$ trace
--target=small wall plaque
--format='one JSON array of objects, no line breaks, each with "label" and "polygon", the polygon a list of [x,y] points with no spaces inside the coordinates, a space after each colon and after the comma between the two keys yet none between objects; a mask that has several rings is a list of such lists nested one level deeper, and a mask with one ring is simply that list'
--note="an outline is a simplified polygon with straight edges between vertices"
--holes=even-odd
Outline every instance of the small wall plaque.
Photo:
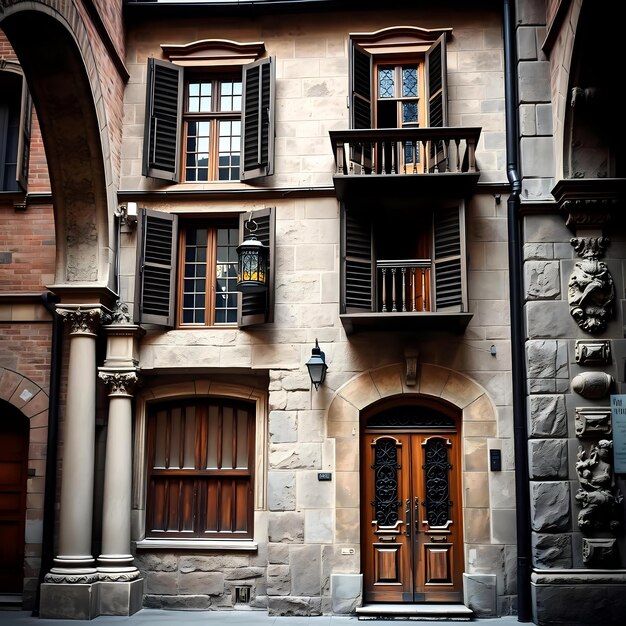
[{"label": "small wall plaque", "polygon": [[333,475],[329,472],[318,472],[318,481],[331,481]]}]

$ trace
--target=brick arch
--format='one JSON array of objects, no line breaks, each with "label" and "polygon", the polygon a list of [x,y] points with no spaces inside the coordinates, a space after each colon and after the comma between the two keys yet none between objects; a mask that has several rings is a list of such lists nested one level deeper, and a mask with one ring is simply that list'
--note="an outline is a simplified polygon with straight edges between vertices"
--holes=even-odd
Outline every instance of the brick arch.
[{"label": "brick arch", "polygon": [[[5,401],[17,409],[29,419],[39,415],[48,411],[49,401],[48,393],[27,377],[11,369],[0,367],[0,399]],[[42,425],[43,428],[47,422],[47,416]]]},{"label": "brick arch", "polygon": [[[406,385],[406,366],[402,364],[393,364],[361,373],[341,386],[336,392],[328,408],[326,424],[328,436],[335,439],[335,466],[338,483],[342,471],[351,472],[358,471],[360,419],[362,410],[385,399],[404,397],[414,400],[421,398],[438,401],[458,408],[462,415],[461,433],[463,445],[462,464],[464,471],[474,466],[476,457],[484,455],[484,464],[486,469],[486,461],[488,438],[497,436],[497,410],[486,390],[470,377],[448,368],[433,364],[423,363],[418,366],[415,386]],[[343,529],[343,540],[356,546],[360,545],[360,505],[351,509],[347,508],[336,511],[336,526]],[[468,506],[464,501],[464,520],[483,518],[485,507]],[[490,501],[486,508],[490,509]]]},{"label": "brick arch", "polygon": [[56,243],[56,285],[65,285],[94,283],[111,287],[113,278],[109,252],[108,214],[115,202],[111,169],[104,165],[111,152],[106,111],[98,78],[96,57],[86,25],[75,3],[58,0],[0,0],[0,23],[21,64],[37,111],[49,169],[55,217]]}]

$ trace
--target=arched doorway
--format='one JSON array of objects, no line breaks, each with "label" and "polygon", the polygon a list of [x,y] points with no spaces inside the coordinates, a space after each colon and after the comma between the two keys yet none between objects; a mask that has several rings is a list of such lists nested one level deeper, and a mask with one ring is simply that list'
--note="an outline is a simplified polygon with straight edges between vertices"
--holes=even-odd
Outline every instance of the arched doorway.
[{"label": "arched doorway", "polygon": [[444,403],[417,397],[411,398],[401,396],[371,405],[361,413],[361,548],[365,602],[411,603],[422,602],[460,602],[462,598],[463,555],[460,445],[461,410]]},{"label": "arched doorway", "polygon": [[29,423],[27,418],[16,408],[4,400],[0,400],[0,592],[4,595],[21,594],[23,589],[24,569],[25,521],[27,486],[29,438]]}]

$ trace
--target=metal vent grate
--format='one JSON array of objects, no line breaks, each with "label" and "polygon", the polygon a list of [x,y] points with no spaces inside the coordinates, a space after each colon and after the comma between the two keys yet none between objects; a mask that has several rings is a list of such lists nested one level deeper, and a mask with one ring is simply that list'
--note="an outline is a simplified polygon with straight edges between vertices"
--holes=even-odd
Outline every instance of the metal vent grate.
[{"label": "metal vent grate", "polygon": [[246,586],[242,587],[235,587],[235,604],[249,604],[250,600],[250,592],[251,588]]}]

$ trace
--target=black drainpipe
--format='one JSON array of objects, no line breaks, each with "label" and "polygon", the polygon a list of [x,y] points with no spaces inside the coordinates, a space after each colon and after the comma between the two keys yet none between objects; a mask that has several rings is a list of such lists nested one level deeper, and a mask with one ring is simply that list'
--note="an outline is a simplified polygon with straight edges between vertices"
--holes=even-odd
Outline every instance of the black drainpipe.
[{"label": "black drainpipe", "polygon": [[43,305],[52,316],[51,358],[50,370],[49,391],[48,428],[46,451],[46,468],[44,494],[41,560],[35,607],[32,612],[33,616],[38,616],[40,607],[40,589],[46,573],[51,569],[54,556],[55,503],[56,497],[59,418],[59,404],[60,376],[62,360],[63,321],[57,313],[55,305],[60,299],[50,292],[44,292],[41,296]]},{"label": "black drainpipe", "polygon": [[530,502],[528,460],[528,440],[526,418],[526,368],[524,344],[523,295],[523,283],[519,212],[521,183],[518,167],[518,146],[519,136],[517,116],[517,84],[514,11],[513,0],[504,0],[503,11],[504,50],[505,60],[505,95],[507,174],[511,189],[507,204],[511,339],[514,439],[515,461],[517,556],[517,588],[518,622],[532,622],[532,606],[530,590],[531,557],[530,550]]}]

